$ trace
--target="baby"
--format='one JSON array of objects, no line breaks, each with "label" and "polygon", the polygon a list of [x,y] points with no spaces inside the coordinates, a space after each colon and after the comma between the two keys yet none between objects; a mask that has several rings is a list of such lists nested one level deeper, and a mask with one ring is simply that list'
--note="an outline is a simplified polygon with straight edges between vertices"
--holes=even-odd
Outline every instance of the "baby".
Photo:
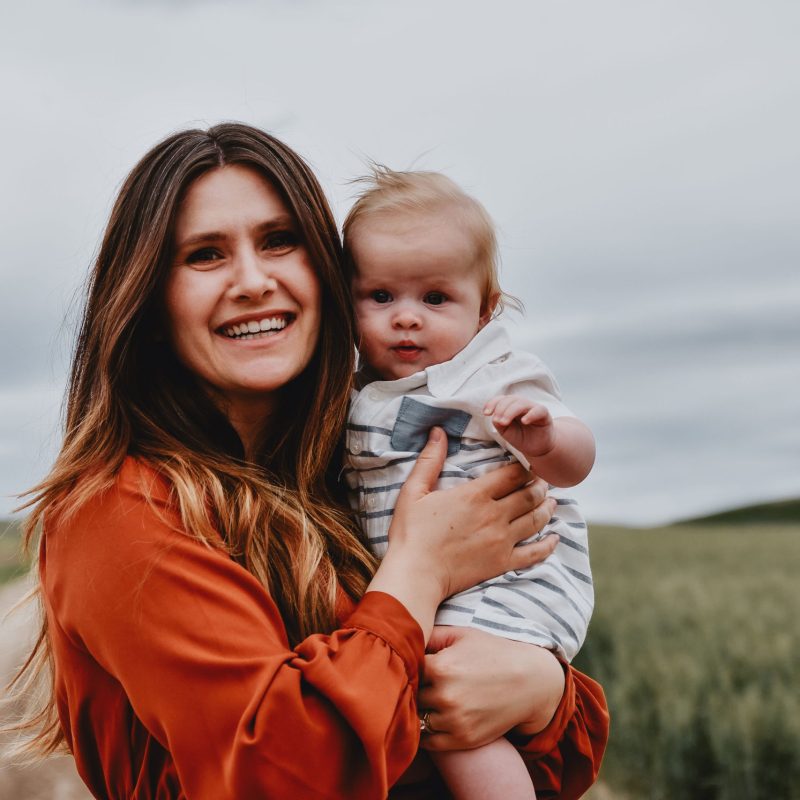
[{"label": "baby", "polygon": [[[494,317],[503,308],[497,273],[497,247],[492,223],[484,208],[443,175],[427,172],[398,172],[377,167],[344,223],[344,241],[359,331],[360,368],[347,427],[345,475],[362,525],[374,554],[382,557],[388,545],[388,530],[397,496],[433,426],[444,428],[448,439],[448,458],[440,475],[439,488],[456,485],[515,458],[556,487],[572,486],[585,478],[594,462],[594,442],[591,432],[563,406],[553,377],[537,357],[512,350],[508,335]],[[445,600],[437,613],[436,624],[471,627],[547,649],[570,661],[583,643],[593,606],[586,528],[575,501],[557,494],[558,512],[539,536],[557,533],[560,541],[552,555],[530,569],[508,573]],[[530,777],[517,750],[504,738],[477,749],[434,754],[434,761],[455,798],[534,798]]]}]

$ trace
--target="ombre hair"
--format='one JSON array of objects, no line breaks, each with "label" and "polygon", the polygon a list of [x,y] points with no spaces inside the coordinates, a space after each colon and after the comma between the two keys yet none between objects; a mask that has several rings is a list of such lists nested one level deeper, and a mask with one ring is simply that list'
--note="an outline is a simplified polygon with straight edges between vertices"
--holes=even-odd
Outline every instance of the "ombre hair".
[{"label": "ombre hair", "polygon": [[383,165],[373,163],[368,174],[353,181],[363,187],[343,224],[345,263],[351,280],[357,274],[358,266],[353,254],[353,242],[358,230],[368,224],[369,220],[400,216],[429,218],[436,215],[450,215],[455,223],[461,225],[465,233],[472,241],[474,256],[472,265],[478,272],[481,281],[482,311],[498,314],[506,307],[522,310],[522,302],[501,289],[499,281],[499,253],[494,223],[483,205],[442,173],[427,171],[395,171]]},{"label": "ombre hair", "polygon": [[[299,156],[274,137],[244,124],[226,123],[204,130],[187,130],[170,136],[145,154],[120,188],[89,282],[68,385],[63,445],[49,476],[29,492],[26,547],[40,524],[44,535],[91,498],[112,486],[126,456],[141,458],[167,481],[187,534],[227,552],[260,580],[278,605],[292,644],[313,633],[335,629],[335,606],[340,588],[357,599],[363,592],[376,565],[339,497],[333,464],[345,420],[354,364],[353,321],[338,232],[330,209],[315,176]],[[173,256],[175,220],[182,200],[196,179],[214,169],[235,164],[257,171],[278,191],[294,217],[320,284],[322,312],[317,348],[303,373],[281,389],[281,401],[254,461],[245,461],[242,444],[231,425],[178,359],[162,333],[162,295]],[[53,696],[52,658],[45,617],[37,644],[13,684],[17,696],[39,694],[15,729],[26,735],[28,753],[48,753],[64,744]]]}]

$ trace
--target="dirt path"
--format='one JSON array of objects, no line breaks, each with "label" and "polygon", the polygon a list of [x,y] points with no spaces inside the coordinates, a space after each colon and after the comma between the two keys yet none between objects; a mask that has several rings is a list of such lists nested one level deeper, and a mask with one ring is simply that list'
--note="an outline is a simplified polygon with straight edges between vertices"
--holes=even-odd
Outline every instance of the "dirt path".
[{"label": "dirt path", "polygon": [[[86,800],[92,797],[77,775],[72,758],[68,756],[50,758],[33,767],[20,767],[4,763],[8,742],[7,738],[0,738],[0,797],[10,800]],[[27,580],[23,579],[0,587],[0,685],[5,686],[25,656],[36,631],[35,606],[31,604],[7,617],[8,611],[25,595],[29,587]],[[6,722],[8,710],[0,707],[0,723]]]}]

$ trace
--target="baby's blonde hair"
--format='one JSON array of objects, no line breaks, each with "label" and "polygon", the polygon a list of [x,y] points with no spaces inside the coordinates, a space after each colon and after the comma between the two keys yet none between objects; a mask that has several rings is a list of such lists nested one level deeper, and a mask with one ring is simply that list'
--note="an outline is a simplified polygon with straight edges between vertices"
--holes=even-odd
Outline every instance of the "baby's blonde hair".
[{"label": "baby's blonde hair", "polygon": [[462,190],[456,183],[441,173],[429,171],[395,171],[383,165],[372,163],[368,174],[353,181],[364,187],[344,221],[343,234],[346,267],[353,278],[357,270],[352,247],[355,229],[370,217],[391,214],[418,214],[429,215],[445,212],[455,212],[459,220],[472,237],[475,249],[475,263],[480,271],[482,280],[482,309],[498,315],[506,306],[522,311],[521,301],[501,290],[499,282],[499,254],[493,221],[482,204]]}]

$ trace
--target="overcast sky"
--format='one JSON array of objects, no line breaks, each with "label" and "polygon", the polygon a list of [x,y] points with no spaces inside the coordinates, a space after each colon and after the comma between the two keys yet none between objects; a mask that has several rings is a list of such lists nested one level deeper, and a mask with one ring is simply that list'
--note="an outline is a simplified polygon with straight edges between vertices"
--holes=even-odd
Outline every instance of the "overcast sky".
[{"label": "overcast sky", "polygon": [[442,169],[485,203],[500,228],[504,287],[526,301],[526,316],[508,320],[516,343],[541,355],[557,375],[567,403],[595,429],[599,448],[597,468],[577,493],[590,519],[650,524],[755,501],[800,495],[800,4],[789,0],[507,2],[397,0],[192,2],[188,0],[28,0],[0,10],[0,203],[2,234],[0,313],[0,515],[11,511],[14,495],[45,473],[59,445],[58,416],[80,288],[118,184],[144,151],[170,131],[234,118],[267,128],[309,159],[342,219],[352,198],[348,180],[361,172],[366,156],[397,168]]}]

